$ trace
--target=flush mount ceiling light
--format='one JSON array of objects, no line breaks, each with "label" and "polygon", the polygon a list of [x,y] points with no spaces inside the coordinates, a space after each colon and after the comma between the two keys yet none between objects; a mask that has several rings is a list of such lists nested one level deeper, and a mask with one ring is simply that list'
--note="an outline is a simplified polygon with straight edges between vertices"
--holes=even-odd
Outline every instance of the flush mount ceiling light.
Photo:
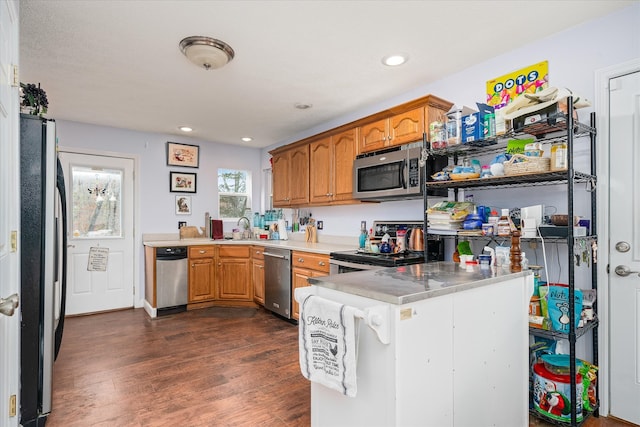
[{"label": "flush mount ceiling light", "polygon": [[296,109],[303,110],[310,109],[312,106],[312,104],[300,103],[295,103],[294,106]]},{"label": "flush mount ceiling light", "polygon": [[244,142],[250,142],[254,139],[250,137],[243,137],[240,139]]},{"label": "flush mount ceiling light", "polygon": [[198,66],[207,70],[220,68],[225,65],[233,59],[235,55],[234,50],[227,44],[223,41],[208,37],[202,36],[191,36],[183,39],[179,45],[182,52],[189,60]]},{"label": "flush mount ceiling light", "polygon": [[398,66],[404,64],[408,59],[408,55],[406,54],[391,54],[393,55],[388,55],[382,58],[382,62],[384,65],[391,66]]},{"label": "flush mount ceiling light", "polygon": [[186,126],[182,126],[178,128],[180,129],[179,130],[183,131],[184,132],[191,132],[194,130],[190,127]]}]

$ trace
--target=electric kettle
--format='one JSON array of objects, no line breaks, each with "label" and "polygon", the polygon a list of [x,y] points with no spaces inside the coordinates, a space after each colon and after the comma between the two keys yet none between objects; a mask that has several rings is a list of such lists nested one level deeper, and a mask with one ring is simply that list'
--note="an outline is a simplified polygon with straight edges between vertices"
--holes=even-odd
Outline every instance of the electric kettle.
[{"label": "electric kettle", "polygon": [[414,227],[409,231],[408,244],[408,251],[424,251],[424,234],[422,228],[418,227]]}]

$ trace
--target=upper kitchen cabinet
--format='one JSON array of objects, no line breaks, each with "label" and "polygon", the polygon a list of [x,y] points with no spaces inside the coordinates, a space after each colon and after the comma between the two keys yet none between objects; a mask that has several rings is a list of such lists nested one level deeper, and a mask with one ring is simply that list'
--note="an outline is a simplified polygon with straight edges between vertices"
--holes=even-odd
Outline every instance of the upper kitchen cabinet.
[{"label": "upper kitchen cabinet", "polygon": [[353,197],[353,161],[357,153],[357,129],[353,128],[310,143],[310,204],[314,205],[331,204],[341,204],[354,202]]},{"label": "upper kitchen cabinet", "polygon": [[275,150],[272,154],[273,198],[273,207],[287,207],[305,205],[309,203],[309,145],[300,145],[282,150]]},{"label": "upper kitchen cabinet", "polygon": [[362,126],[361,130],[360,145],[360,152],[369,152],[416,141],[421,140],[425,129],[425,107],[420,107],[407,112],[403,113]]},{"label": "upper kitchen cabinet", "polygon": [[436,120],[442,120],[452,103],[430,95],[392,108],[369,117],[372,121],[361,124],[359,142],[359,153],[366,153],[422,140],[424,132],[428,132],[429,123]]}]

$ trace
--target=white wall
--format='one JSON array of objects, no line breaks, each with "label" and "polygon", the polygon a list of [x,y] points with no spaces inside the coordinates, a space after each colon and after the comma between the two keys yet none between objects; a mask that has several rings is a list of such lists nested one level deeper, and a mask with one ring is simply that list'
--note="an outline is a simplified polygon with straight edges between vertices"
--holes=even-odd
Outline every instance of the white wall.
[{"label": "white wall", "polygon": [[[253,148],[207,142],[186,137],[140,132],[61,120],[57,120],[57,131],[59,146],[130,154],[138,157],[139,165],[137,176],[140,192],[137,206],[140,211],[141,233],[178,233],[177,221],[187,221],[188,225],[204,226],[204,212],[209,212],[212,218],[218,218],[217,169],[224,168],[247,170],[251,172],[253,184],[252,206],[259,207],[262,182],[259,150]],[[197,192],[192,195],[192,215],[175,215],[175,196],[180,193],[169,193],[169,171],[179,171],[197,174]],[[199,146],[200,159],[199,168],[185,168],[166,165],[166,141],[190,144]],[[225,223],[225,231],[230,229],[236,223]]]}]

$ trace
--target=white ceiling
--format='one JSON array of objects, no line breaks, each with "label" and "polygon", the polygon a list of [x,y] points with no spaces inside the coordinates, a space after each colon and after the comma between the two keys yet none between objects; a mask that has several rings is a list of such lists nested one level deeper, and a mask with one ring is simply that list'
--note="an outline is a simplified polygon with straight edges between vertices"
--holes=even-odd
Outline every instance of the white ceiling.
[{"label": "white ceiling", "polygon": [[[200,140],[263,147],[281,142],[306,130],[409,91],[535,40],[606,14],[634,2],[610,0],[574,1],[471,1],[196,1],[20,0],[20,81],[39,84],[46,90],[50,105],[47,117],[164,134],[181,134],[177,127],[187,124],[195,129],[190,135]],[[190,63],[179,50],[179,41],[195,34],[224,40],[236,51],[235,59],[223,68],[207,71]],[[381,65],[381,57],[395,52],[408,52],[410,59],[403,67],[391,68]],[[296,102],[314,105],[306,111],[293,108]],[[240,141],[243,135],[255,138],[248,144]]]}]

